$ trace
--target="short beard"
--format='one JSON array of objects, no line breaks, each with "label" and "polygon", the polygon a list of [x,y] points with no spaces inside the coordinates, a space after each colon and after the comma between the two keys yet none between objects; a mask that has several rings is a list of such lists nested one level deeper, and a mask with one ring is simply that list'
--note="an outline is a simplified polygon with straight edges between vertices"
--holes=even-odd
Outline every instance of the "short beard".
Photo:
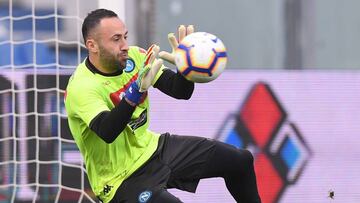
[{"label": "short beard", "polygon": [[107,56],[100,55],[100,63],[107,69],[112,71],[115,72],[120,69],[124,69],[123,68],[120,62],[112,57],[111,58],[105,57]]},{"label": "short beard", "polygon": [[126,64],[122,64],[118,59],[101,47],[100,48],[100,63],[109,70],[115,72],[121,69],[124,69]]}]

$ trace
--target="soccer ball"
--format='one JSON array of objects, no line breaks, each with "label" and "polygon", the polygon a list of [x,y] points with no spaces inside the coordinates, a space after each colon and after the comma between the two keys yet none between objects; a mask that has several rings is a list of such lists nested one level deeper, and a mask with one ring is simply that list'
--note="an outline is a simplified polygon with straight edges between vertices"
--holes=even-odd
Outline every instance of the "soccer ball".
[{"label": "soccer ball", "polygon": [[187,36],[180,42],[178,47],[175,51],[175,61],[178,71],[187,79],[194,82],[199,83],[204,83],[209,82],[215,79],[222,73],[226,66],[227,58],[226,48],[220,39],[212,34],[204,32],[196,32]]}]

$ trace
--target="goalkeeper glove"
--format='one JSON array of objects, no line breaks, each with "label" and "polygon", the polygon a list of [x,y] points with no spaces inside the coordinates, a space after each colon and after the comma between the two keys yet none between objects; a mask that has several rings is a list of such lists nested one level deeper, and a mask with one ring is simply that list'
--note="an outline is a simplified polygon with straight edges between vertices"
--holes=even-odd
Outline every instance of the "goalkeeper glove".
[{"label": "goalkeeper glove", "polygon": [[156,45],[152,45],[147,51],[145,61],[143,66],[139,71],[136,81],[132,82],[130,86],[125,93],[125,98],[129,101],[134,105],[136,105],[139,103],[144,92],[146,92],[148,89],[152,84],[155,77],[163,63],[162,59],[157,59],[160,47]]},{"label": "goalkeeper glove", "polygon": [[180,42],[188,35],[194,32],[194,26],[192,25],[190,25],[186,27],[184,25],[180,25],[178,29],[178,36],[179,38],[177,42],[177,40],[174,34],[175,33],[169,33],[168,36],[168,40],[170,45],[172,49],[172,52],[170,53],[165,51],[161,51],[159,54],[159,57],[165,60],[174,65],[175,65],[175,51],[177,48]]}]

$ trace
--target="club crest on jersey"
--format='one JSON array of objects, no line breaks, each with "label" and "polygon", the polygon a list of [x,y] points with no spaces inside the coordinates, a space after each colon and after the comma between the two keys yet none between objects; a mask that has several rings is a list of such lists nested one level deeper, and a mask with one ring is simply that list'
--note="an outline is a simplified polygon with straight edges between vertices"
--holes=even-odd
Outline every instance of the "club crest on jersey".
[{"label": "club crest on jersey", "polygon": [[152,192],[150,191],[144,191],[139,195],[138,199],[140,203],[144,203],[148,202],[148,201],[151,197],[152,196]]},{"label": "club crest on jersey", "polygon": [[129,58],[126,63],[126,67],[125,67],[124,71],[128,73],[134,70],[135,66],[135,64],[134,60],[133,60]]}]

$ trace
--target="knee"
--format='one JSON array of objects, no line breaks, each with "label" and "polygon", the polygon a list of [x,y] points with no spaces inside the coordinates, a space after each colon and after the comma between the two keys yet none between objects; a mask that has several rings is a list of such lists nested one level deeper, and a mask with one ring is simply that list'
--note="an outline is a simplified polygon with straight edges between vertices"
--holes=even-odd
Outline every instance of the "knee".
[{"label": "knee", "polygon": [[254,158],[252,154],[249,150],[243,149],[239,149],[238,154],[237,152],[238,165],[243,168],[247,168],[252,167],[254,162]]},{"label": "knee", "polygon": [[243,155],[245,160],[244,162],[248,164],[251,164],[252,165],[254,161],[254,158],[252,154],[249,150],[241,150],[243,151]]},{"label": "knee", "polygon": [[253,155],[252,154],[249,150],[236,148],[236,147],[223,143],[218,142],[216,145],[216,148],[214,156],[212,157],[212,161],[217,164],[214,164],[214,167],[222,167],[228,174],[229,172],[234,173],[239,172],[239,170],[246,170],[253,167],[254,159]]}]

